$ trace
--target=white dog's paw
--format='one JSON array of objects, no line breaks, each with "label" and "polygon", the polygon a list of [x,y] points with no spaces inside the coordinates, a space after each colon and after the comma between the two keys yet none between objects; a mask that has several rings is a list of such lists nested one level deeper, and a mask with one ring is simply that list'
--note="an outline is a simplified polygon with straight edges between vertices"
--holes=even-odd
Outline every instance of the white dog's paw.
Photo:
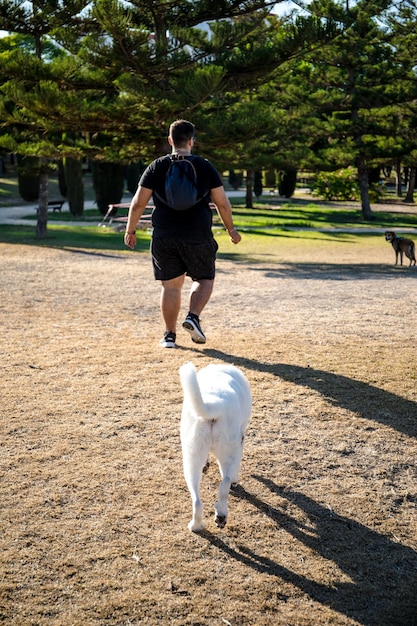
[{"label": "white dog's paw", "polygon": [[188,529],[192,532],[199,532],[203,530],[204,530],[205,526],[204,522],[202,522],[198,523],[193,520],[191,520],[188,525]]},{"label": "white dog's paw", "polygon": [[219,514],[216,511],[215,516],[215,522],[218,528],[224,528],[226,525],[227,521],[227,517],[228,516]]}]

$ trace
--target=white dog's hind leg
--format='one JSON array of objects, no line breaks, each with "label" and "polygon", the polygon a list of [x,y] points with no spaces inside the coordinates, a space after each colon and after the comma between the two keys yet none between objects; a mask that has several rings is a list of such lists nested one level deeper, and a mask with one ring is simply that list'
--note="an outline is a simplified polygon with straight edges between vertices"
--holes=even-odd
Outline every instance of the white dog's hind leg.
[{"label": "white dog's hind leg", "polygon": [[218,527],[222,528],[226,525],[227,521],[228,511],[228,498],[232,480],[231,482],[230,474],[226,473],[223,478],[220,484],[219,489],[219,495],[218,500],[215,505],[215,522]]},{"label": "white dog's hind leg", "polygon": [[218,463],[222,479],[219,488],[219,495],[218,500],[215,505],[215,522],[218,527],[222,528],[227,524],[228,508],[228,500],[230,489],[237,486],[243,448],[243,438],[242,443],[236,446],[233,455],[227,455],[227,458],[218,458]]},{"label": "white dog's hind leg", "polygon": [[189,531],[196,532],[203,530],[205,525],[203,519],[203,514],[204,512],[202,503],[198,495],[196,497],[192,496],[192,500],[193,514],[192,518],[188,524]]},{"label": "white dog's hind leg", "polygon": [[202,502],[200,498],[199,490],[202,473],[201,462],[198,467],[194,463],[192,467],[187,467],[184,472],[187,486],[192,500],[192,518],[188,525],[189,530],[193,532],[197,532],[204,529],[204,523],[203,519],[204,511]]},{"label": "white dog's hind leg", "polygon": [[234,460],[231,473],[231,484],[232,488],[236,488],[238,485],[240,467],[243,454],[243,441],[244,437],[243,436],[241,447]]}]

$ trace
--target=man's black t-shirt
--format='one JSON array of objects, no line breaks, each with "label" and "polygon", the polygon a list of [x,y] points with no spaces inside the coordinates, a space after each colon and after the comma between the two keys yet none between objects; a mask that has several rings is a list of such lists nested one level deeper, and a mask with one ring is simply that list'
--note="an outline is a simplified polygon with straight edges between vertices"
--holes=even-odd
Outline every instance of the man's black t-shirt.
[{"label": "man's black t-shirt", "polygon": [[[212,164],[207,160],[195,155],[190,158],[197,173],[198,196],[204,198],[198,203],[186,211],[177,211],[170,208],[158,199],[157,194],[153,195],[155,206],[152,216],[153,232],[153,237],[183,237],[189,239],[202,240],[212,238],[212,212],[209,205],[210,197],[208,192],[212,189],[222,186],[222,182],[219,174]],[[165,177],[170,164],[169,155],[157,159],[148,166],[140,179],[139,184],[144,187],[150,189],[165,199]]]}]

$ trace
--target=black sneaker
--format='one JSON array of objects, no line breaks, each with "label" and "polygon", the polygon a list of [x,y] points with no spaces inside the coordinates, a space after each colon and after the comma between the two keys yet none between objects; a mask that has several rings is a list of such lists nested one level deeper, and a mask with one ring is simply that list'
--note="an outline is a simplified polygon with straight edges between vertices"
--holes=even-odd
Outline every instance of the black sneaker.
[{"label": "black sneaker", "polygon": [[182,325],[190,334],[192,341],[196,343],[202,344],[206,343],[206,338],[201,328],[198,316],[193,314],[188,314],[185,320]]},{"label": "black sneaker", "polygon": [[165,332],[163,338],[161,339],[159,343],[160,347],[167,348],[175,348],[176,346],[175,342],[176,340],[176,334],[172,332]]}]

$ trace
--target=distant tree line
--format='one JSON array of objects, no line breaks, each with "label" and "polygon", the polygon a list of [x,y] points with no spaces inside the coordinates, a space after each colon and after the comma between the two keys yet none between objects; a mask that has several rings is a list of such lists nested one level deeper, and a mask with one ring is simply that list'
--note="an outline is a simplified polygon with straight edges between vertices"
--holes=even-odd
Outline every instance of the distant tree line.
[{"label": "distant tree line", "polygon": [[399,173],[402,167],[410,168],[408,198],[412,198],[417,154],[417,58],[416,5],[412,1],[314,0],[281,18],[272,12],[277,2],[224,0],[130,0],[67,0],[0,0],[0,27],[11,34],[0,41],[0,149],[23,158],[22,172],[31,164],[39,181],[38,237],[45,236],[47,225],[48,179],[52,167],[57,167],[73,214],[83,212],[82,161],[91,162],[98,206],[103,213],[111,193],[113,202],[120,198],[128,171],[129,185],[135,185],[140,167],[167,150],[166,137],[169,122],[183,116],[196,123],[198,153],[211,159],[220,171],[245,172],[246,202],[249,207],[262,186],[261,172],[280,172],[280,194],[291,195],[297,170],[331,171],[351,166],[355,167],[364,219],[373,219],[368,190],[372,171],[387,166]]}]

